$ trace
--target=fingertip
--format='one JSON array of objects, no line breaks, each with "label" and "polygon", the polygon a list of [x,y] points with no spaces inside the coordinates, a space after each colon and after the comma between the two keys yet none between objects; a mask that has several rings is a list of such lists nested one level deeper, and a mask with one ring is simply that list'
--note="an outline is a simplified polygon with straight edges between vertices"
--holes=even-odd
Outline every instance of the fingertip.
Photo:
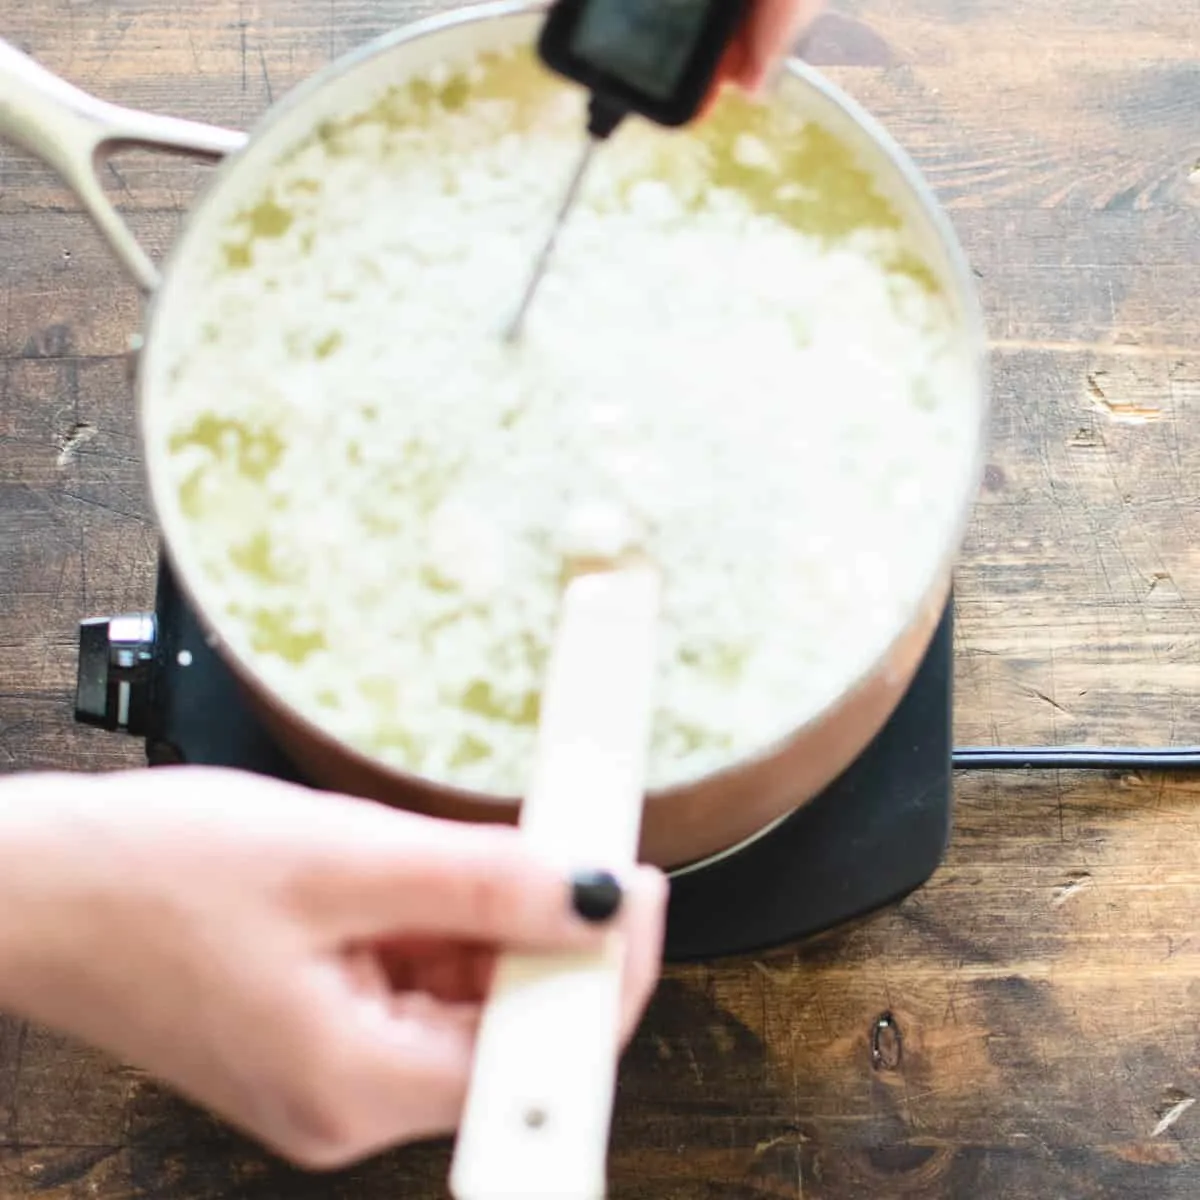
[{"label": "fingertip", "polygon": [[766,92],[787,58],[799,52],[798,43],[824,7],[824,0],[756,0],[743,37],[744,45],[737,81],[744,91],[759,98]]},{"label": "fingertip", "polygon": [[670,885],[669,878],[664,871],[656,866],[648,864],[640,864],[633,876],[632,889],[644,896],[653,908],[663,910],[669,897]]},{"label": "fingertip", "polygon": [[749,49],[738,61],[736,71],[730,73],[728,81],[743,92],[756,99],[761,93],[766,76],[766,68],[755,57]]},{"label": "fingertip", "polygon": [[621,908],[624,898],[624,889],[618,879],[610,870],[578,870],[570,878],[571,905],[576,915],[590,924],[600,924],[611,920]]},{"label": "fingertip", "polygon": [[600,924],[611,921],[630,903],[640,903],[656,910],[664,909],[668,893],[668,882],[664,872],[651,865],[639,865],[622,878],[608,870],[584,870],[574,872],[571,878],[571,892],[572,906],[577,915],[590,924]]},{"label": "fingertip", "polygon": [[663,869],[652,864],[642,864],[638,867],[641,875],[653,881],[653,886],[665,895],[669,890],[669,877]]}]

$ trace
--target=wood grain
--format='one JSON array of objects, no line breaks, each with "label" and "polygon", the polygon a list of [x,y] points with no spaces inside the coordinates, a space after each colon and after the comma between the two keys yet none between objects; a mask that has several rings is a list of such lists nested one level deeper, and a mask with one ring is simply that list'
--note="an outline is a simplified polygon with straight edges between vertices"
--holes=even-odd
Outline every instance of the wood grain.
[{"label": "wood grain", "polygon": [[[927,174],[951,214],[976,272],[992,335],[996,404],[988,471],[957,577],[958,742],[1200,742],[1200,292],[1200,7],[1155,0],[846,0],[820,24],[811,57],[884,121]],[[1200,985],[1200,784],[1195,779],[1020,773],[960,776],[952,849],[930,884],[890,912],[775,956],[671,969],[623,1066],[612,1161],[615,1197],[630,1200],[946,1197],[1184,1199],[1200,1192]],[[68,193],[37,163],[0,149],[0,769],[110,767],[139,761],[137,747],[71,724],[76,622],[81,616],[148,605],[157,540],[147,512],[123,353],[140,305]],[[249,1200],[444,1196],[446,1146],[407,1148],[334,1176],[308,1176],[284,1167],[142,1076],[42,1030],[0,1020],[0,1197]],[[437,4],[356,0],[112,0],[104,5],[0,0],[0,30],[54,69],[114,100],[244,128],[284,92],[342,51]],[[160,157],[128,155],[104,181],[156,258],[167,250],[205,169]]]}]

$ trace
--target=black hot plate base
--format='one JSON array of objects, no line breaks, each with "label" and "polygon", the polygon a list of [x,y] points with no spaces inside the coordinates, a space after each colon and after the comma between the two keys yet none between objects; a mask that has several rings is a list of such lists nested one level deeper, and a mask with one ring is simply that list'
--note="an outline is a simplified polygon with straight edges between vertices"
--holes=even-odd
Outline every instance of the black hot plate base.
[{"label": "black hot plate base", "polygon": [[[885,727],[861,756],[820,796],[737,851],[674,875],[665,954],[669,960],[703,959],[760,951],[795,943],[886,906],[922,885],[939,865],[949,837],[952,805],[951,737],[952,618],[949,604],[928,652],[908,692]],[[228,766],[304,782],[248,709],[229,670],[206,641],[205,634],[176,585],[164,555],[159,573],[152,651],[146,655],[144,726],[149,761]],[[81,645],[80,694],[98,682],[85,668],[87,638],[97,638],[102,622],[87,622]]]}]

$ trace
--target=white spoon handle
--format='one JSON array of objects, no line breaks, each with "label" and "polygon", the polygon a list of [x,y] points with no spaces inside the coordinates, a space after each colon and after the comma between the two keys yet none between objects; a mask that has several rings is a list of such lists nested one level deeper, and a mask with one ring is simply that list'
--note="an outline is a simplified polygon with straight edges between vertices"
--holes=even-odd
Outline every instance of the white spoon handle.
[{"label": "white spoon handle", "polygon": [[[450,1185],[455,1200],[600,1200],[605,1194],[608,1139],[620,1044],[620,1002],[624,946],[614,932],[599,953],[569,957],[508,954],[502,958],[483,1014],[471,1085],[451,1172]],[[651,717],[659,586],[655,573],[643,567],[581,575],[568,586],[544,692],[534,771],[521,816],[521,829],[530,842],[573,868],[607,868],[618,874],[637,860]]]}]

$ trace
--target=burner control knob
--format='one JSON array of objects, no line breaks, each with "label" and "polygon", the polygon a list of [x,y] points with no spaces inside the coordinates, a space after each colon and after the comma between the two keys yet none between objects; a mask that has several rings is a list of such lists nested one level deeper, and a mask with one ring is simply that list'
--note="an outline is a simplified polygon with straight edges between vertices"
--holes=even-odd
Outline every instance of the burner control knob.
[{"label": "burner control knob", "polygon": [[81,621],[75,712],[75,719],[79,722],[140,736],[146,734],[157,631],[155,615],[142,613]]}]

